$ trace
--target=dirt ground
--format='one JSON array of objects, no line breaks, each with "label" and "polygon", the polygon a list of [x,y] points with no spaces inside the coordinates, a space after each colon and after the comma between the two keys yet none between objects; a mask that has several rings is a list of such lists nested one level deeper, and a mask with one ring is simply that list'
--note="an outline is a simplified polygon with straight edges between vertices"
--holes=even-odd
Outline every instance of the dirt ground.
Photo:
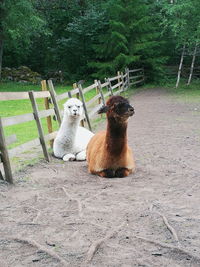
[{"label": "dirt ground", "polygon": [[104,179],[88,174],[86,162],[74,162],[64,163],[60,160],[55,159],[50,163],[41,162],[17,174],[15,186],[9,186],[1,181],[0,188],[0,266],[19,267],[24,266],[28,267],[81,266],[109,266],[116,267],[136,266],[155,267],[168,266],[173,267],[200,266],[200,118],[200,104],[179,102],[163,90],[150,89],[138,93],[131,98],[131,103],[135,106],[136,115],[130,118],[128,128],[128,141],[134,152],[137,167],[135,173],[125,178]]}]

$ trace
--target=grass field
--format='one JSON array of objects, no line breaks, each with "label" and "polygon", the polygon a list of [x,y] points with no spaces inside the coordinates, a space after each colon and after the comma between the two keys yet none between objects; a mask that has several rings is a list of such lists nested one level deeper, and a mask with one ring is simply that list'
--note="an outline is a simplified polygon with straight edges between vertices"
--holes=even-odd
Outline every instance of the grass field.
[{"label": "grass field", "polygon": [[196,80],[192,82],[190,86],[187,86],[186,83],[188,81],[181,81],[181,82],[178,88],[175,88],[175,86],[176,80],[174,80],[170,83],[160,85],[150,84],[145,84],[145,86],[143,88],[148,90],[150,88],[162,88],[167,90],[171,96],[175,98],[177,100],[183,102],[200,102],[200,80]]},{"label": "grass field", "polygon": [[192,103],[190,102],[195,102],[199,103],[200,101],[200,80],[197,80],[194,82],[189,86],[188,86],[184,83],[185,84],[180,84],[180,86],[176,89],[173,85],[172,87],[168,87],[169,92],[179,101],[187,102]]},{"label": "grass field", "polygon": [[[13,143],[8,147],[10,148],[14,147],[29,141],[38,137],[38,134],[35,122],[33,121],[7,127],[5,127],[5,136],[9,136],[16,133],[17,138],[17,142]],[[31,113],[32,109],[31,104],[29,100],[13,100],[9,101],[0,101],[0,117],[6,117],[13,116],[22,114]],[[4,92],[37,91],[41,91],[41,85],[31,85],[15,83],[0,83],[0,92]],[[73,87],[71,86],[58,85],[60,86],[55,86],[55,90],[58,95],[73,89]],[[97,93],[94,89],[86,94],[86,100],[90,99]],[[44,109],[44,99],[37,99],[38,106],[40,110]],[[40,121],[42,121],[43,129],[45,134],[48,133],[46,121],[45,118]],[[58,123],[52,119],[53,125],[53,130],[58,130]],[[60,100],[59,105],[62,110],[62,104],[66,101],[65,99],[61,101]]]},{"label": "grass field", "polygon": [[[169,94],[174,98],[179,101],[186,102],[200,102],[200,88],[199,83],[194,83],[189,87],[183,84],[177,89],[174,88],[174,83],[161,86],[155,86],[155,84],[147,84],[144,86],[137,88],[133,88],[130,90],[128,90],[122,95],[128,98],[135,92],[141,90],[147,90],[150,88],[164,88],[169,91]],[[13,143],[8,147],[9,149],[17,146],[21,144],[25,143],[38,137],[38,133],[35,121],[24,123],[7,127],[5,127],[5,135],[9,136],[16,133],[17,138],[17,142]],[[15,100],[11,101],[0,101],[0,116],[5,117],[13,116],[32,112],[32,108],[29,100]],[[12,162],[15,166],[15,170],[23,169],[26,165],[31,164],[43,158],[42,153],[40,155],[36,149],[36,155],[33,150],[24,153],[24,155],[17,156],[12,158]],[[30,91],[40,91],[42,86],[38,85],[27,85],[16,83],[0,83],[0,92],[7,92]],[[56,93],[61,94],[72,89],[72,86],[63,86],[55,86]],[[94,120],[92,124],[95,130],[105,117],[105,116],[102,117],[98,117]],[[85,94],[86,101],[92,98],[96,93],[95,89]],[[45,135],[48,133],[46,119],[42,119],[42,124]],[[41,99],[36,99],[40,110],[44,109],[44,101]],[[53,126],[53,131],[58,130],[59,125],[58,125],[57,121],[52,120]],[[60,108],[62,108],[62,104],[67,100],[59,101]],[[87,83],[84,87],[88,86],[92,84],[92,83]]]},{"label": "grass field", "polygon": [[[38,134],[35,122],[31,121],[26,123],[16,125],[5,128],[5,133],[7,137],[15,133],[17,137],[17,142],[8,147],[11,148],[28,141],[37,138]],[[200,102],[200,89],[199,82],[193,82],[191,86],[186,86],[185,84],[181,84],[179,88],[175,90],[174,84],[170,84],[163,86],[168,90],[171,95],[179,101],[190,102]],[[13,116],[32,112],[32,108],[29,100],[14,100],[10,101],[0,101],[0,116],[5,117],[9,116]],[[41,91],[41,85],[31,85],[15,83],[0,83],[0,92],[7,92],[30,91]],[[72,89],[72,86],[56,85],[55,88],[57,94],[61,94]],[[95,89],[85,94],[86,100],[91,99],[96,93]],[[43,99],[38,99],[37,102],[40,110],[44,109],[44,103]],[[41,120],[45,134],[49,131],[47,131],[46,119],[45,118]],[[153,87],[155,88],[155,84],[150,86],[150,84],[140,88],[136,90],[147,89]],[[58,130],[58,123],[53,120],[53,130]],[[62,104],[67,100],[59,101],[59,105],[62,110]],[[133,92],[129,90],[126,92],[126,96]],[[95,123],[98,124],[102,119],[98,118]],[[93,83],[89,83],[85,87]]]}]

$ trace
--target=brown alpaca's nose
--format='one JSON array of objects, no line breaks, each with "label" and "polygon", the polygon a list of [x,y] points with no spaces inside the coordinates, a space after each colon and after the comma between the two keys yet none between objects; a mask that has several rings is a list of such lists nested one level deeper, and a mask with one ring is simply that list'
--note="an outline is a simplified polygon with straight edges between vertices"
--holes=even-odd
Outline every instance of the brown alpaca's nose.
[{"label": "brown alpaca's nose", "polygon": [[131,117],[135,112],[133,107],[131,105],[129,108],[129,113]]}]

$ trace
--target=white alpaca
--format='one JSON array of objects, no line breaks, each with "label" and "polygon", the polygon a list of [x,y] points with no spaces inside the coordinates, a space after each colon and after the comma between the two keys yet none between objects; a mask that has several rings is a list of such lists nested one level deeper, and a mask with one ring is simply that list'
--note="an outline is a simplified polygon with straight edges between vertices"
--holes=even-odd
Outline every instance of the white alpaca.
[{"label": "white alpaca", "polygon": [[83,127],[78,126],[83,115],[83,106],[81,101],[75,98],[70,98],[64,105],[64,114],[60,128],[54,141],[53,147],[54,157],[61,158],[65,161],[71,161],[76,160],[81,161],[86,159],[86,148],[88,143],[94,134],[90,131]]}]

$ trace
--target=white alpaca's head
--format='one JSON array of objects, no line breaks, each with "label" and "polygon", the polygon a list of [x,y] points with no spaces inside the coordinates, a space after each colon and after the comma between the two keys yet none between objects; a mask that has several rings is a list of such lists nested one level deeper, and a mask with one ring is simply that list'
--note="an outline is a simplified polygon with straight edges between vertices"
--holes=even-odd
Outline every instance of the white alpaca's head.
[{"label": "white alpaca's head", "polygon": [[79,99],[75,98],[70,98],[69,101],[68,99],[64,105],[64,114],[65,114],[69,117],[73,118],[77,118],[79,117],[81,118],[83,114],[83,105],[81,101]]}]

